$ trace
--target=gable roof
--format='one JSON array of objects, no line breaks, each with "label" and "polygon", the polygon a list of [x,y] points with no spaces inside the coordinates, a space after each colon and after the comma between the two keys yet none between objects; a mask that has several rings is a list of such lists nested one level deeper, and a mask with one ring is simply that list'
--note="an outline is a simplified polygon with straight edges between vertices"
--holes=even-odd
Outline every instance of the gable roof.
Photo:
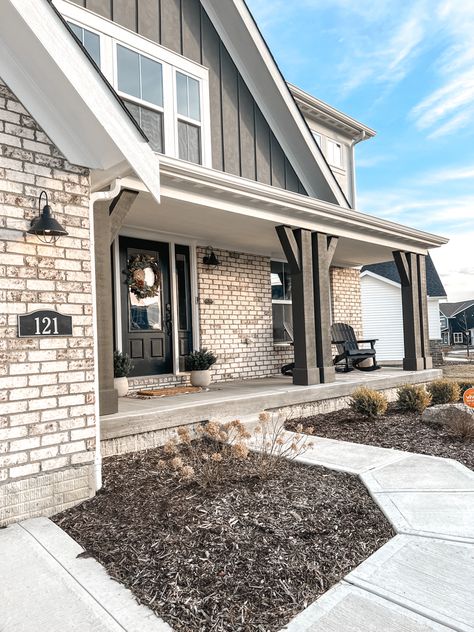
[{"label": "gable roof", "polygon": [[48,0],[2,0],[0,27],[0,75],[69,162],[110,174],[110,179],[133,170],[158,202],[160,197],[159,159],[118,101],[114,92],[77,44],[70,31]]},{"label": "gable roof", "polygon": [[451,303],[440,303],[440,311],[446,318],[450,318],[465,310],[474,305],[474,299],[469,300]]},{"label": "gable roof", "polygon": [[[432,260],[429,254],[426,259],[427,295],[431,297],[446,297],[447,295],[441,280]],[[361,273],[370,272],[400,285],[400,277],[396,265],[394,261],[388,261],[380,263],[362,266]]]},{"label": "gable roof", "polygon": [[202,4],[254,98],[307,192],[312,197],[348,208],[350,205],[331,169],[326,161],[293,97],[287,84],[252,15],[244,0],[200,0]]}]

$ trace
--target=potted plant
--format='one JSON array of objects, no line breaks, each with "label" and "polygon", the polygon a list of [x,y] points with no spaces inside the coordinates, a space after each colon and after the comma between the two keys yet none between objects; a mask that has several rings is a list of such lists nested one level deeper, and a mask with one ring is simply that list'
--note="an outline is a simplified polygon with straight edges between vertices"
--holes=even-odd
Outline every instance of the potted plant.
[{"label": "potted plant", "polygon": [[118,397],[124,397],[127,395],[129,387],[128,380],[128,376],[133,368],[133,365],[129,357],[126,353],[119,351],[114,351],[114,386],[118,393]]},{"label": "potted plant", "polygon": [[211,382],[211,374],[210,367],[217,362],[216,356],[205,348],[192,352],[186,358],[186,370],[191,372],[190,377],[192,385],[198,387],[207,387]]}]

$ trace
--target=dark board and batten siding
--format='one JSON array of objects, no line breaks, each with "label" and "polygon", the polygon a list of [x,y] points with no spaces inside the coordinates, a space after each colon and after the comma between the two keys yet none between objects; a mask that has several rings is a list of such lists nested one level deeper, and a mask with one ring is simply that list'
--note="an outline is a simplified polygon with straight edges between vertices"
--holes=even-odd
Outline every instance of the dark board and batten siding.
[{"label": "dark board and batten siding", "polygon": [[213,168],[306,195],[304,188],[225,47],[199,0],[72,0],[77,4],[90,10],[146,37],[204,66],[209,69],[211,120],[212,158]]}]

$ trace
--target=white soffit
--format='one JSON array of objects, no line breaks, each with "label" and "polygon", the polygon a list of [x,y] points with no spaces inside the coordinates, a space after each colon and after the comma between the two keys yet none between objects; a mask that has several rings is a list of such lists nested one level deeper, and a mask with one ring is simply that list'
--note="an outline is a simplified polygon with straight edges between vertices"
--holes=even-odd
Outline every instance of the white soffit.
[{"label": "white soffit", "polygon": [[7,84],[67,159],[71,163],[99,170],[113,171],[116,167],[122,170],[125,160],[143,182],[158,202],[160,197],[159,159],[133,124],[110,89],[76,42],[60,18],[47,0],[1,0],[0,11],[0,76]]},{"label": "white soffit", "polygon": [[241,0],[200,0],[233,59],[238,69],[305,188],[310,196],[346,207],[349,205],[337,181],[319,149],[281,74],[275,61],[268,48],[245,3]]}]

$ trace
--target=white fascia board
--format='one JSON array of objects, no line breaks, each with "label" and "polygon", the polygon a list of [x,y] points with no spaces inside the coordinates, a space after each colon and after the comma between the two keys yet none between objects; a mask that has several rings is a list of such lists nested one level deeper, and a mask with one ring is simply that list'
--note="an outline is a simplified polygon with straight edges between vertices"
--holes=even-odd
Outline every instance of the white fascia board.
[{"label": "white fascia board", "polygon": [[180,196],[184,200],[199,204],[208,204],[215,208],[287,224],[291,226],[318,230],[332,235],[359,239],[368,243],[376,243],[393,249],[414,252],[420,254],[427,254],[428,249],[438,247],[449,242],[446,238],[414,229],[350,209],[275,187],[179,160],[163,155],[160,162],[161,167],[163,195],[166,195],[165,190],[174,197]]},{"label": "white fascia board", "polygon": [[200,0],[203,6],[271,128],[306,190],[311,197],[331,202],[347,208],[348,202],[328,164],[325,160],[300,111],[246,4],[241,0]]},{"label": "white fascia board", "polygon": [[123,168],[124,159],[145,185],[158,202],[160,193],[159,159],[133,124],[110,89],[74,39],[54,9],[47,0],[2,0],[0,27],[0,77],[4,80],[69,162],[96,170],[113,170],[117,166]]}]

